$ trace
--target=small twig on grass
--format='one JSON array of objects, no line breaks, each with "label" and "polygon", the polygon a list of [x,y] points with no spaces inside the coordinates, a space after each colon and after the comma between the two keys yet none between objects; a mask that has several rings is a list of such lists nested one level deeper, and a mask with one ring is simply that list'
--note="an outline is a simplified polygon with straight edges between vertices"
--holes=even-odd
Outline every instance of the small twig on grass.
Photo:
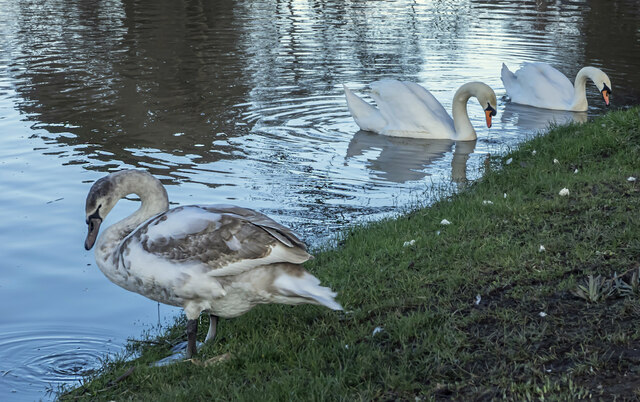
[{"label": "small twig on grass", "polygon": [[114,387],[115,386],[120,382],[127,378],[134,372],[136,366],[132,366],[123,374],[114,380],[108,382],[106,387],[98,391],[98,392],[102,392]]}]

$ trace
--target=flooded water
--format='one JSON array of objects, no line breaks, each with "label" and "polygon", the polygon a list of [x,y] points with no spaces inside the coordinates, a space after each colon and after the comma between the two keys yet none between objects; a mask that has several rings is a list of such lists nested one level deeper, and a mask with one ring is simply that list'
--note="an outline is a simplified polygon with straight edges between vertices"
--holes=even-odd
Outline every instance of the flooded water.
[{"label": "flooded water", "polygon": [[[311,245],[323,244],[343,226],[387,216],[418,200],[428,200],[434,187],[476,180],[487,153],[503,152],[542,129],[550,122],[582,121],[605,110],[600,95],[592,84],[588,83],[589,114],[544,111],[506,103],[499,75],[503,61],[514,71],[524,61],[546,61],[572,78],[584,64],[602,68],[612,80],[614,108],[637,103],[640,87],[640,6],[634,1],[297,1],[231,1],[105,0],[0,0],[0,251],[3,273],[0,277],[0,401],[52,399],[46,390],[75,383],[98,366],[106,355],[122,352],[127,339],[167,324],[179,310],[158,304],[111,284],[95,266],[93,253],[84,251],[84,201],[91,183],[111,171],[129,167],[145,168],[164,181],[173,204],[232,203],[260,210],[298,231]],[[450,110],[453,93],[464,82],[480,80],[492,86],[499,97],[499,111],[490,130],[483,125],[484,114],[474,101],[468,111],[479,135],[477,142],[463,143],[390,138],[359,131],[347,110],[342,83],[366,97],[367,83],[386,77],[422,83]],[[138,207],[134,201],[122,201],[105,224],[113,223]]]}]

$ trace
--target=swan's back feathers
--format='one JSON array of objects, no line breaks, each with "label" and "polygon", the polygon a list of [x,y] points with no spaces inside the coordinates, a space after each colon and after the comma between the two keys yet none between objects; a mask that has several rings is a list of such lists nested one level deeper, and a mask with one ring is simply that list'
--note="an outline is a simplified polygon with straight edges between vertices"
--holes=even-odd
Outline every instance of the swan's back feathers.
[{"label": "swan's back feathers", "polygon": [[566,76],[556,69],[545,63],[524,63],[520,69],[513,73],[503,64],[501,74],[501,78],[508,95],[513,102],[533,106],[564,109],[573,102],[574,88],[572,83]]},{"label": "swan's back feathers", "polygon": [[524,70],[523,75],[530,68],[535,69],[540,75],[544,77],[545,81],[554,88],[563,99],[569,102],[572,100],[574,93],[574,88],[572,82],[562,73],[548,64],[544,63],[526,63],[523,68]]},{"label": "swan's back feathers", "polygon": [[127,248],[134,243],[151,257],[158,257],[170,263],[197,263],[209,276],[220,276],[235,275],[261,265],[283,262],[298,264],[312,258],[306,251],[304,243],[290,230],[262,214],[252,210],[233,206],[219,205],[191,206],[178,207],[153,217],[141,225],[122,242],[120,251],[125,266],[136,262],[127,260]]},{"label": "swan's back feathers", "polygon": [[372,95],[382,115],[388,123],[384,133],[391,135],[396,134],[403,135],[413,132],[445,133],[450,132],[455,133],[452,119],[438,100],[427,90],[416,83],[387,79],[371,83]]},{"label": "swan's back feathers", "polygon": [[413,82],[392,80],[382,80],[374,82],[370,85],[372,89],[372,96],[377,103],[383,115],[387,114],[401,120],[412,120],[415,112],[412,107],[406,107],[412,104],[424,106],[438,119],[452,119],[449,115],[439,101],[427,90],[423,87]]},{"label": "swan's back feathers", "polygon": [[214,213],[222,213],[234,215],[239,219],[244,220],[253,225],[257,226],[266,231],[281,242],[287,246],[293,248],[297,247],[306,250],[306,246],[297,236],[293,231],[263,214],[253,210],[232,205],[213,205],[203,207],[208,211]]}]

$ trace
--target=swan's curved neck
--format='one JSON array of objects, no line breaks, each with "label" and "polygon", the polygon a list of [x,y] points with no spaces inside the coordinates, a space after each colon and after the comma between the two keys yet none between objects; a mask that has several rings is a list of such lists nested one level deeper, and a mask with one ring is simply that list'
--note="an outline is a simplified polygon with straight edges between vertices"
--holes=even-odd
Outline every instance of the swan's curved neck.
[{"label": "swan's curved neck", "polygon": [[130,216],[112,225],[105,230],[99,238],[96,244],[96,258],[98,261],[102,260],[115,249],[124,238],[143,222],[151,217],[168,210],[169,203],[166,191],[159,180],[148,174],[144,174],[136,171],[130,171],[114,178],[114,183],[113,196],[116,201],[125,197],[131,194],[136,194],[141,199],[141,206]]},{"label": "swan's curved neck", "polygon": [[593,67],[585,67],[580,70],[576,76],[574,84],[574,94],[573,99],[572,110],[577,110],[586,111],[588,108],[588,104],[586,96],[586,85],[587,79],[592,79],[595,72]]},{"label": "swan's curved neck", "polygon": [[471,124],[467,110],[467,102],[471,96],[475,96],[474,85],[473,83],[468,83],[461,86],[455,93],[452,105],[452,114],[456,136],[453,140],[460,141],[474,140],[477,138],[475,130]]}]

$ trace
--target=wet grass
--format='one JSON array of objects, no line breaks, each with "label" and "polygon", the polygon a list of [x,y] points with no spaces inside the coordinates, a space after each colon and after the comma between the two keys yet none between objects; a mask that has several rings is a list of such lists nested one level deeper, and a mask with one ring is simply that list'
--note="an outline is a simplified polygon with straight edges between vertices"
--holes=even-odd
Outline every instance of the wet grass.
[{"label": "wet grass", "polygon": [[[490,158],[484,179],[428,208],[415,210],[398,219],[388,220],[349,230],[336,248],[320,251],[307,267],[338,293],[346,314],[314,306],[261,306],[239,318],[221,321],[216,343],[204,347],[197,358],[202,362],[229,352],[230,359],[207,366],[185,362],[162,368],[150,368],[149,363],[167,355],[168,344],[185,338],[183,321],[156,344],[139,343],[142,358],[111,363],[97,377],[60,398],[65,399],[121,400],[336,400],[507,399],[640,398],[640,296],[632,275],[640,260],[640,183],[626,180],[640,175],[640,116],[638,108],[610,113],[587,124],[553,128],[548,134],[533,139],[507,155]],[[579,284],[588,290],[587,275],[612,281],[616,272],[631,289],[607,291],[596,302],[576,295]],[[198,339],[204,339],[208,319],[203,318]],[[570,195],[558,195],[566,187]]]}]

